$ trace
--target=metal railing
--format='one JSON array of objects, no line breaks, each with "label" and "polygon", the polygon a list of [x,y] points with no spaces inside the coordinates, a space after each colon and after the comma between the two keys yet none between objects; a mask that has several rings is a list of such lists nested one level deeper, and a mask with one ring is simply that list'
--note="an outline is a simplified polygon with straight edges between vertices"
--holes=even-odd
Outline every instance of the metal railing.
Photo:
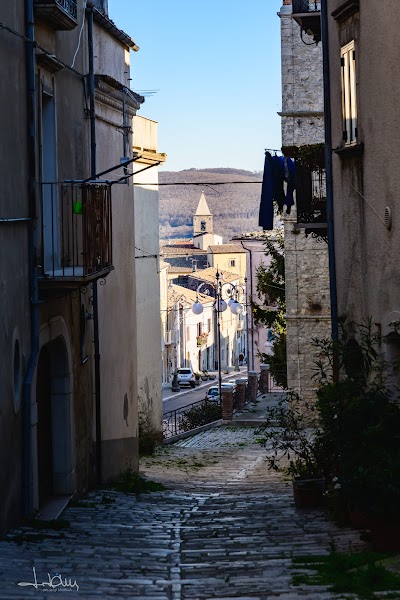
[{"label": "metal railing", "polygon": [[314,170],[297,163],[296,166],[296,197],[297,223],[326,223],[327,219],[326,210],[326,171],[322,168]]},{"label": "metal railing", "polygon": [[165,440],[173,437],[218,420],[221,418],[221,410],[220,403],[212,400],[202,399],[202,400],[192,403],[184,407],[173,410],[168,412],[163,415],[163,434]]},{"label": "metal railing", "polygon": [[35,5],[45,6],[49,7],[53,6],[57,6],[61,8],[66,14],[75,20],[77,20],[77,2],[74,0],[35,0]]},{"label": "metal railing", "polygon": [[77,20],[77,2],[73,0],[55,0],[58,5],[66,12],[72,17]]},{"label": "metal railing", "polygon": [[111,186],[103,184],[68,184],[42,183],[39,190],[41,205],[40,221],[41,225],[41,275],[45,277],[87,277],[112,267],[112,229]]},{"label": "metal railing", "polygon": [[260,376],[258,380],[259,386],[259,391],[263,393],[267,393],[282,392],[287,388],[287,370],[280,370],[275,377],[268,371],[267,384],[267,389],[262,389],[261,380]]},{"label": "metal railing", "polygon": [[321,2],[316,0],[292,0],[292,10],[293,14],[299,14],[304,13],[315,12],[320,11]]}]

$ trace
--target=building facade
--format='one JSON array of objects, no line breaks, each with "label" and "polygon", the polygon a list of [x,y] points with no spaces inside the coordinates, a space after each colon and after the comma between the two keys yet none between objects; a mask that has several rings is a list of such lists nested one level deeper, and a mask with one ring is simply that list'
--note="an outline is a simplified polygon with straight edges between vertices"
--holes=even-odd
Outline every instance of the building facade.
[{"label": "building facade", "polygon": [[[395,149],[400,136],[400,127],[397,115],[397,101],[400,85],[397,75],[399,46],[398,27],[398,4],[393,0],[377,4],[371,0],[347,2],[336,0],[327,0],[327,16],[329,32],[329,52],[333,183],[335,249],[338,313],[346,316],[350,332],[370,318],[375,332],[380,336],[382,351],[393,367],[400,356],[400,337],[397,332],[400,316],[400,268],[398,258],[400,250],[399,234],[400,218],[397,188],[397,161]],[[398,374],[392,375],[399,384]]]},{"label": "building facade", "polygon": [[42,512],[55,499],[59,502],[85,490],[95,482],[113,477],[129,465],[138,468],[138,420],[136,342],[136,287],[133,190],[120,156],[130,161],[141,157],[132,153],[132,119],[144,99],[129,90],[130,50],[139,50],[134,41],[109,19],[105,1],[85,2],[17,2],[2,7],[2,23],[7,27],[0,29],[0,70],[8,86],[1,89],[3,141],[1,148],[0,242],[1,312],[0,352],[7,358],[0,366],[0,489],[0,530],[17,523],[23,513]]},{"label": "building facade", "polygon": [[161,335],[159,315],[160,311],[159,241],[158,166],[166,161],[166,155],[158,152],[158,123],[138,115],[133,118],[133,150],[140,155],[134,165],[138,175],[133,176],[134,190],[133,194],[135,243],[134,254],[135,260],[136,298],[135,303],[136,307],[135,344],[131,351],[136,358],[137,370],[137,399],[140,419],[144,425],[160,436],[162,435],[162,360],[160,360],[160,345]]}]

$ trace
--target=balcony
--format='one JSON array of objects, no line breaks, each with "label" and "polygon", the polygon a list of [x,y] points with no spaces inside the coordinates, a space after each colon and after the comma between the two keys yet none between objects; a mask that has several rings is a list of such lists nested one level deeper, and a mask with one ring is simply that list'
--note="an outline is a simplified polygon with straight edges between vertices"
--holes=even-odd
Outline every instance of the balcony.
[{"label": "balcony", "polygon": [[41,227],[40,262],[40,290],[71,290],[79,288],[96,279],[103,278],[112,270],[112,228],[111,189],[110,185],[86,184],[49,184],[40,184],[41,213],[40,218]]},{"label": "balcony", "polygon": [[310,233],[314,237],[321,238],[325,240],[327,235],[326,191],[326,172],[324,168],[313,169],[308,166],[296,163],[296,197],[297,223],[299,227],[306,229],[306,235]]},{"label": "balcony", "polygon": [[34,0],[34,11],[35,17],[46,22],[47,23],[57,30],[72,30],[78,25],[77,14],[77,4],[76,0]]},{"label": "balcony", "polygon": [[292,18],[300,25],[301,29],[309,35],[314,37],[313,38],[317,44],[321,39],[320,5],[320,2],[315,0],[292,0]]}]

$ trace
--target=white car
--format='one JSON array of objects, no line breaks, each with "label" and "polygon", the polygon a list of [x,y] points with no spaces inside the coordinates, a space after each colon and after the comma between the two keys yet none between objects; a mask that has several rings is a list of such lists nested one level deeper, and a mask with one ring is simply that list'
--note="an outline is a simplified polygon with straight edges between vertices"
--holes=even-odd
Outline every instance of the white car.
[{"label": "white car", "polygon": [[[210,400],[218,400],[219,398],[219,394],[218,396],[219,390],[218,385],[216,386],[212,386],[208,389],[207,393],[206,398]],[[221,391],[227,386],[233,386],[233,390],[235,390],[237,384],[228,382],[229,383],[225,382],[221,384]]]},{"label": "white car", "polygon": [[219,399],[219,391],[218,386],[212,386],[207,390],[206,399],[209,400],[218,401]]},{"label": "white car", "polygon": [[189,385],[192,387],[196,386],[195,385],[195,375],[191,368],[178,368],[177,370],[177,374],[178,384],[181,385]]}]

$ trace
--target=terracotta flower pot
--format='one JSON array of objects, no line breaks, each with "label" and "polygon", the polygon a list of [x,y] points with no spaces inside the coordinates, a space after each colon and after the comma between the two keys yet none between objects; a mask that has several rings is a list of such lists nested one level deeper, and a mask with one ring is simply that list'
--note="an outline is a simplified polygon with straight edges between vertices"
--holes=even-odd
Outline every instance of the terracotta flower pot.
[{"label": "terracotta flower pot", "polygon": [[360,510],[354,509],[350,509],[348,515],[350,524],[353,528],[358,529],[366,529],[369,527],[369,523],[368,518],[366,513]]},{"label": "terracotta flower pot", "polygon": [[293,478],[293,495],[296,508],[313,508],[321,506],[323,502],[323,496],[325,489],[325,481],[323,478],[315,479],[309,479]]},{"label": "terracotta flower pot", "polygon": [[400,522],[389,517],[379,516],[369,516],[368,519],[369,525],[371,532],[371,537],[374,550],[378,552],[400,552]]}]

